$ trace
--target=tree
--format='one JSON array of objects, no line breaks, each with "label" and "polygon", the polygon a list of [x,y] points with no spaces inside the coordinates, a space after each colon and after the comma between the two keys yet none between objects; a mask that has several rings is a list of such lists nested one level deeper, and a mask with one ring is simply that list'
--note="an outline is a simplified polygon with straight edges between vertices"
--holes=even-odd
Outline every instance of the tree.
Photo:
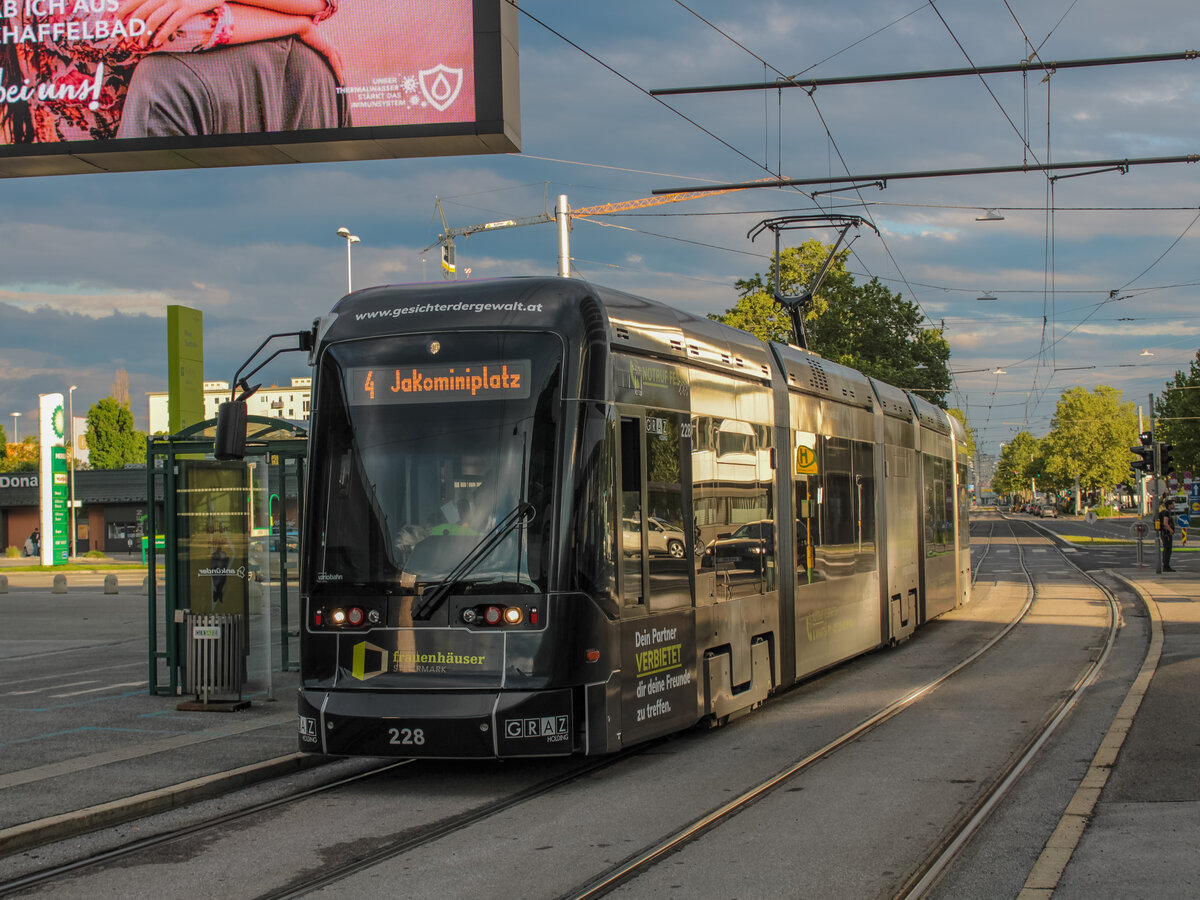
[{"label": "tree", "polygon": [[1200,351],[1198,351],[1187,373],[1178,370],[1172,380],[1166,384],[1163,395],[1154,401],[1155,427],[1155,438],[1173,444],[1174,448],[1172,454],[1177,471],[1200,471]]},{"label": "tree", "polygon": [[37,436],[29,436],[18,443],[6,445],[6,454],[0,460],[0,472],[10,472],[37,471],[40,457],[40,448]]},{"label": "tree", "polygon": [[[1098,385],[1090,392],[1082,387],[1075,387],[1063,392],[1057,405],[1050,432],[1045,440],[1046,472],[1061,489],[1076,483],[1083,489],[1093,492],[1108,491],[1129,478],[1131,457],[1130,448],[1137,439],[1137,419],[1133,402],[1123,401],[1121,391],[1106,385]],[[1080,499],[1077,493],[1075,509],[1078,513]]]},{"label": "tree", "polygon": [[134,418],[128,403],[122,404],[114,397],[110,396],[97,401],[89,410],[87,416],[87,440],[91,467],[98,469],[123,468],[126,464],[146,463],[146,434],[134,428]]},{"label": "tree", "polygon": [[976,454],[975,430],[968,425],[965,413],[961,410],[957,408],[950,408],[946,411],[951,415],[958,419],[963,426],[966,438],[967,450],[969,458],[974,458]]},{"label": "tree", "polygon": [[[876,279],[859,286],[845,268],[848,250],[838,252],[806,318],[810,349],[833,361],[899,387],[920,391],[925,398],[944,408],[951,383],[948,366],[950,349],[940,329],[920,327],[924,317],[917,306],[892,293]],[[763,340],[785,342],[792,340],[791,318],[773,299],[772,290],[775,268],[774,260],[766,273],[734,282],[740,298],[734,307],[713,318],[752,333]],[[781,292],[794,295],[809,283],[824,262],[830,247],[812,238],[801,245],[780,251],[779,267]]]},{"label": "tree", "polygon": [[1029,431],[1021,431],[1009,442],[1002,446],[999,462],[993,480],[993,489],[998,493],[1008,495],[1022,495],[1030,493],[1030,482],[1040,454],[1039,442]]}]

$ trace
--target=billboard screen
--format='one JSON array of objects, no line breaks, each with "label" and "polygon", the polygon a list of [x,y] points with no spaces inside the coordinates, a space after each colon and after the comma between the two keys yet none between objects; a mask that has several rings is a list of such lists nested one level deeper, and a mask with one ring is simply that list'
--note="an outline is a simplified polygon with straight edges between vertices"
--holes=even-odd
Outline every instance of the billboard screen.
[{"label": "billboard screen", "polygon": [[504,0],[423,0],[402,4],[377,0],[0,0],[0,176],[11,176],[503,152],[520,150],[516,9]]}]

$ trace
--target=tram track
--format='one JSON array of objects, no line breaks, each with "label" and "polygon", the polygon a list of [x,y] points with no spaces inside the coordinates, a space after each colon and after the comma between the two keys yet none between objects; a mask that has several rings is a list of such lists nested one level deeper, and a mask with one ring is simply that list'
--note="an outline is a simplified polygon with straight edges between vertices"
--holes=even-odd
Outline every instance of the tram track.
[{"label": "tram track", "polygon": [[[669,858],[673,853],[725,823],[802,772],[833,755],[905,711],[981,658],[1003,641],[1026,619],[1037,597],[1035,581],[1022,552],[1022,566],[1028,588],[1027,595],[1017,614],[986,642],[940,674],[908,692],[831,741],[707,813],[682,826],[659,841],[625,857],[620,862],[576,888],[557,896],[561,898],[590,898],[604,896]],[[260,900],[276,900],[301,896],[336,883],[388,859],[399,857],[422,845],[447,837],[460,829],[452,826],[422,839],[388,848],[351,866],[327,874],[317,882],[309,882],[299,890],[261,895]],[[1010,769],[999,774],[974,813],[954,829],[954,835],[962,835],[1002,795],[1006,785],[1017,777],[1056,724],[1066,716],[1075,700],[1069,699],[1062,704]],[[932,858],[926,860],[906,883],[919,886],[921,877],[936,876],[938,860],[952,858],[953,841],[947,839]],[[1105,651],[1077,681],[1070,695],[1075,699],[1094,678],[1107,655]],[[997,525],[990,523],[985,549],[973,567],[973,579],[980,577]],[[1111,645],[1117,619],[1112,611],[1107,646]],[[462,826],[475,825],[492,813],[486,811]],[[521,797],[503,805],[508,809],[530,798]],[[1015,531],[1010,524],[1009,533],[1015,539]],[[919,896],[908,891],[900,896]]]},{"label": "tram track", "polygon": [[[658,840],[642,844],[642,849],[622,854],[622,859],[606,869],[598,866],[573,889],[548,891],[546,895],[565,897],[597,897],[616,890],[653,869],[684,847],[704,837],[823,760],[827,760],[908,710],[989,653],[1029,616],[1039,593],[1025,546],[1016,538],[1016,525],[989,522],[983,546],[972,566],[973,581],[987,576],[994,543],[1009,537],[1018,546],[1027,589],[1023,604],[1007,622],[997,619],[1000,629],[957,662],[905,692],[883,708],[842,731],[840,735],[738,793],[736,797],[675,828]],[[655,742],[625,754],[601,759],[473,806],[452,816],[442,816],[418,828],[379,834],[376,843],[347,859],[299,872],[281,887],[256,890],[258,900],[279,900],[338,889],[363,884],[349,880],[376,868],[388,872],[387,862],[439,844],[447,848],[475,840],[471,828],[503,832],[502,821],[523,815],[520,808],[529,803],[527,819],[538,803],[568,803],[568,786],[614,764],[663,745]],[[1016,753],[1017,759],[979,792],[980,801],[948,826],[944,839],[906,876],[900,897],[919,897],[954,857],[988,813],[1017,779],[1052,731],[1041,721],[1033,737]],[[1077,677],[1069,695],[1076,699],[1095,678],[1108,654],[1106,648],[1093,659],[1091,667]],[[163,835],[122,849],[122,855],[130,855],[184,835]],[[1075,701],[1069,698],[1045,717],[1058,723],[1068,716]],[[1118,616],[1110,591],[1107,647],[1111,646]],[[0,895],[34,886],[34,882],[0,884]],[[59,872],[57,878],[79,872],[86,861]],[[265,806],[236,813],[238,819],[268,810]],[[114,859],[108,856],[90,861],[93,866]],[[210,830],[221,827],[214,821],[206,824]]]},{"label": "tram track", "polygon": [[377,777],[415,761],[410,759],[391,762],[333,781],[264,801],[186,825],[170,829],[96,852],[28,874],[0,882],[0,898],[10,896],[48,884],[88,869],[112,863],[161,846],[221,829],[243,820],[257,816]]},{"label": "tram track", "polygon": [[[1005,628],[975,652],[938,676],[832,741],[702,817],[673,832],[657,844],[632,855],[577,890],[560,895],[560,900],[582,900],[604,896],[666,859],[691,842],[712,831],[816,763],[825,760],[899,714],[984,656],[1025,620],[1038,596],[1036,582],[1022,549],[1020,556],[1029,590],[1026,603]],[[1109,624],[1102,648],[1056,708],[1048,712],[1040,726],[1006,768],[997,773],[991,784],[978,795],[977,802],[955,822],[940,844],[913,870],[896,897],[911,900],[924,896],[1024,772],[1097,677],[1109,655],[1119,628],[1119,607],[1111,590],[1085,574],[1059,551],[1058,555],[1099,589],[1108,600]],[[997,523],[990,523],[985,549],[973,566],[973,581],[978,578],[991,546]],[[1016,539],[1016,529],[1008,522],[1011,535]]]},{"label": "tram track", "polygon": [[[0,882],[0,897],[16,896],[33,889],[45,887],[65,878],[131,858],[154,849],[220,832],[235,824],[277,812],[286,807],[357,786],[405,767],[421,763],[420,759],[411,758],[392,761],[334,781],[251,805],[181,827],[170,829],[15,878]],[[386,847],[326,869],[319,876],[305,875],[302,884],[288,885],[261,895],[262,900],[279,900],[302,896],[361,872],[389,859],[442,839],[511,808],[545,795],[624,760],[656,745],[652,742],[624,752],[576,765],[567,772],[540,781],[522,790],[486,803],[471,811],[425,828],[420,835],[388,843]]]}]

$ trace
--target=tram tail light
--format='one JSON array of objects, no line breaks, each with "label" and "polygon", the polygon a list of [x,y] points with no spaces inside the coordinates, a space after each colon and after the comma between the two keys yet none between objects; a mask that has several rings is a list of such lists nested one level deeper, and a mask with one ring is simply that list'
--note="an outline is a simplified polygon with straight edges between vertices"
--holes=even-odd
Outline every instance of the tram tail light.
[{"label": "tram tail light", "polygon": [[585,651],[585,658],[587,662],[592,663],[599,661],[601,654],[599,649],[589,649]]},{"label": "tram tail light", "polygon": [[539,610],[535,607],[526,608],[518,605],[509,606],[489,605],[464,608],[459,614],[459,618],[464,624],[489,627],[502,626],[516,627],[528,623],[535,626],[539,624]]},{"label": "tram tail light", "polygon": [[377,626],[383,622],[383,615],[378,609],[358,607],[340,607],[329,610],[321,608],[313,610],[313,622],[316,627],[326,626],[359,628],[365,625]]}]

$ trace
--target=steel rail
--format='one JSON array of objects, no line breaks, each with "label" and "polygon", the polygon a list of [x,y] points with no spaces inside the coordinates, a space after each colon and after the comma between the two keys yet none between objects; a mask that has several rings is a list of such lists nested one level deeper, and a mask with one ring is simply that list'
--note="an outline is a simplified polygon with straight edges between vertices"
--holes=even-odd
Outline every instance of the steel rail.
[{"label": "steel rail", "polygon": [[704,833],[732,817],[799,773],[886,722],[978,660],[1010,634],[1026,617],[1033,605],[1035,594],[1032,578],[1023,564],[1029,586],[1027,598],[1019,613],[999,632],[974,652],[932,680],[906,694],[835,739],[686,826],[672,833],[656,844],[628,857],[585,885],[582,889],[561,896],[558,900],[586,900],[603,896]]},{"label": "steel rail", "polygon": [[195,823],[144,837],[122,845],[0,883],[0,898],[51,882],[68,874],[130,856],[141,851],[208,831],[271,810],[375,777],[398,767],[415,762],[411,759],[405,759],[288,795],[259,803]]},{"label": "steel rail", "polygon": [[[923,896],[940,880],[961,850],[971,839],[1026,770],[1050,738],[1082,698],[1083,694],[1095,681],[1108,658],[1120,629],[1119,607],[1114,593],[1079,567],[1061,551],[1057,544],[1053,544],[1064,561],[1102,592],[1109,602],[1109,629],[1101,652],[1083,673],[1040,731],[1027,744],[1024,751],[980,799],[963,824],[946,841],[940,851],[916,871],[898,895],[896,900],[914,900]],[[1032,580],[1022,553],[1022,567]]]}]

